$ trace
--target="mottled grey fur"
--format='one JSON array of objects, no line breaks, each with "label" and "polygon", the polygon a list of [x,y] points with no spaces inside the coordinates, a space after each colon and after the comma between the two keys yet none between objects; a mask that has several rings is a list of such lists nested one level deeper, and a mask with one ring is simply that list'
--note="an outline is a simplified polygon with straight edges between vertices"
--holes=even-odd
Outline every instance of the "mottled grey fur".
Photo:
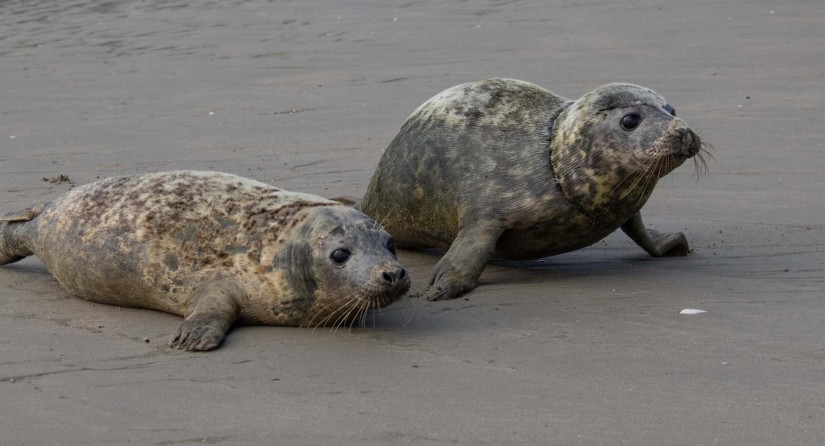
[{"label": "mottled grey fur", "polygon": [[[409,290],[409,278],[397,261],[389,234],[359,211],[313,195],[290,192],[234,175],[211,172],[175,171],[107,179],[76,188],[54,201],[0,217],[0,264],[10,263],[36,254],[68,291],[82,298],[102,303],[159,310],[184,316],[184,321],[170,345],[191,350],[208,350],[217,347],[234,321],[250,324],[295,326],[318,325],[338,325],[359,320],[368,310],[389,304]],[[329,257],[336,249],[348,249],[352,254],[345,263],[338,265]]]},{"label": "mottled grey fur", "polygon": [[[643,87],[626,84],[606,84],[573,102],[530,83],[507,79],[492,79],[451,87],[428,100],[411,115],[385,151],[362,201],[356,206],[380,222],[393,235],[399,247],[415,248],[434,247],[449,249],[433,271],[429,287],[421,293],[430,300],[452,298],[474,287],[486,263],[494,256],[509,259],[532,259],[561,253],[589,246],[620,227],[652,256],[688,253],[687,241],[682,233],[658,235],[645,229],[639,213],[658,179],[701,151],[701,141],[660,95]],[[638,128],[626,130],[619,126],[623,117],[634,112],[642,117]]]}]

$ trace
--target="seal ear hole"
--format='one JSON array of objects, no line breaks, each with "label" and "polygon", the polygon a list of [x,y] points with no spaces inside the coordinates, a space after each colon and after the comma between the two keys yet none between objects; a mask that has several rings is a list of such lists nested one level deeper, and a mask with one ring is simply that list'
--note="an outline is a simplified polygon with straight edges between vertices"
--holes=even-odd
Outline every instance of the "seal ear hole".
[{"label": "seal ear hole", "polygon": [[626,115],[622,118],[620,122],[623,129],[628,130],[628,131],[633,130],[638,127],[641,122],[641,116],[636,113],[631,113]]},{"label": "seal ear hole", "polygon": [[386,246],[387,250],[391,252],[394,255],[396,255],[396,249],[394,241],[391,237],[387,242]]},{"label": "seal ear hole", "polygon": [[351,253],[349,250],[341,248],[342,249],[337,249],[330,254],[330,259],[337,265],[342,265],[348,261],[351,255]]}]

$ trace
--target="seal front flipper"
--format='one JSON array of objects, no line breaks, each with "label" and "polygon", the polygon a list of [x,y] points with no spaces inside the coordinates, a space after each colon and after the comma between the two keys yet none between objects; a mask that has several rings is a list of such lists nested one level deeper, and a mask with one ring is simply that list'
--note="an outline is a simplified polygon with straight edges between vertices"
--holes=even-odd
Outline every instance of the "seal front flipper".
[{"label": "seal front flipper", "polygon": [[185,315],[185,319],[169,343],[169,347],[194,351],[206,351],[214,349],[220,345],[229,329],[238,317],[239,309],[238,301],[243,295],[241,289],[228,279],[216,279],[197,288],[191,300],[189,313]]},{"label": "seal front flipper", "polygon": [[430,301],[454,299],[462,293],[474,288],[487,262],[491,259],[496,246],[496,242],[503,231],[500,225],[490,224],[479,218],[479,223],[488,223],[463,228],[459,231],[446,254],[440,260],[432,273],[429,285],[426,289],[413,294],[413,297],[423,297]]},{"label": "seal front flipper", "polygon": [[656,231],[646,229],[642,220],[640,212],[637,212],[621,226],[622,231],[653,257],[670,256],[686,256],[690,251],[688,243],[684,234],[680,232],[676,233],[659,233]]}]

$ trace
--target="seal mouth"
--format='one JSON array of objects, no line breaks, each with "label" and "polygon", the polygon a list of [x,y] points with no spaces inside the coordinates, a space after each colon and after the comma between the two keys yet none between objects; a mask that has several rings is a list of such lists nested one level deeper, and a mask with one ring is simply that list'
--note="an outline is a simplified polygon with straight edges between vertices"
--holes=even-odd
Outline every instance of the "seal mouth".
[{"label": "seal mouth", "polygon": [[329,327],[334,331],[342,327],[347,327],[351,329],[356,327],[363,328],[367,325],[367,317],[372,311],[381,309],[400,299],[410,289],[410,282],[407,276],[405,280],[401,280],[397,283],[379,290],[360,290],[342,298],[337,298],[334,302],[316,303],[317,308],[310,319],[301,326],[314,328],[323,327]]},{"label": "seal mouth", "polygon": [[394,281],[387,281],[386,286],[376,289],[367,290],[364,298],[370,301],[370,305],[367,310],[375,310],[385,307],[398,300],[409,291],[411,284],[409,277],[402,269],[403,274]]},{"label": "seal mouth", "polygon": [[674,130],[658,144],[656,144],[651,148],[651,152],[654,156],[652,161],[646,166],[648,171],[656,171],[659,178],[667,174],[679,166],[686,160],[692,158],[694,162],[694,168],[697,176],[710,173],[707,158],[713,159],[713,155],[708,150],[711,146],[703,141],[694,131],[685,127]]}]

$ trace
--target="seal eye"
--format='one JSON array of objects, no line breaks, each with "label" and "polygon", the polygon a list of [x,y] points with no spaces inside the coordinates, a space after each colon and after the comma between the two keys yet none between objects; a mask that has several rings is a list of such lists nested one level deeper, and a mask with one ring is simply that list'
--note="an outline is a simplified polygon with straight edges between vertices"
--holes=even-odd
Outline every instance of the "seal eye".
[{"label": "seal eye", "polygon": [[641,120],[641,116],[635,113],[631,113],[624,116],[621,120],[621,124],[624,129],[629,131],[635,129],[640,124]]},{"label": "seal eye", "polygon": [[344,249],[337,249],[333,251],[330,257],[333,262],[339,265],[343,264],[350,258],[351,254],[350,250]]},{"label": "seal eye", "polygon": [[391,237],[387,242],[386,246],[387,250],[391,252],[394,256],[396,253],[396,249],[394,241]]}]

